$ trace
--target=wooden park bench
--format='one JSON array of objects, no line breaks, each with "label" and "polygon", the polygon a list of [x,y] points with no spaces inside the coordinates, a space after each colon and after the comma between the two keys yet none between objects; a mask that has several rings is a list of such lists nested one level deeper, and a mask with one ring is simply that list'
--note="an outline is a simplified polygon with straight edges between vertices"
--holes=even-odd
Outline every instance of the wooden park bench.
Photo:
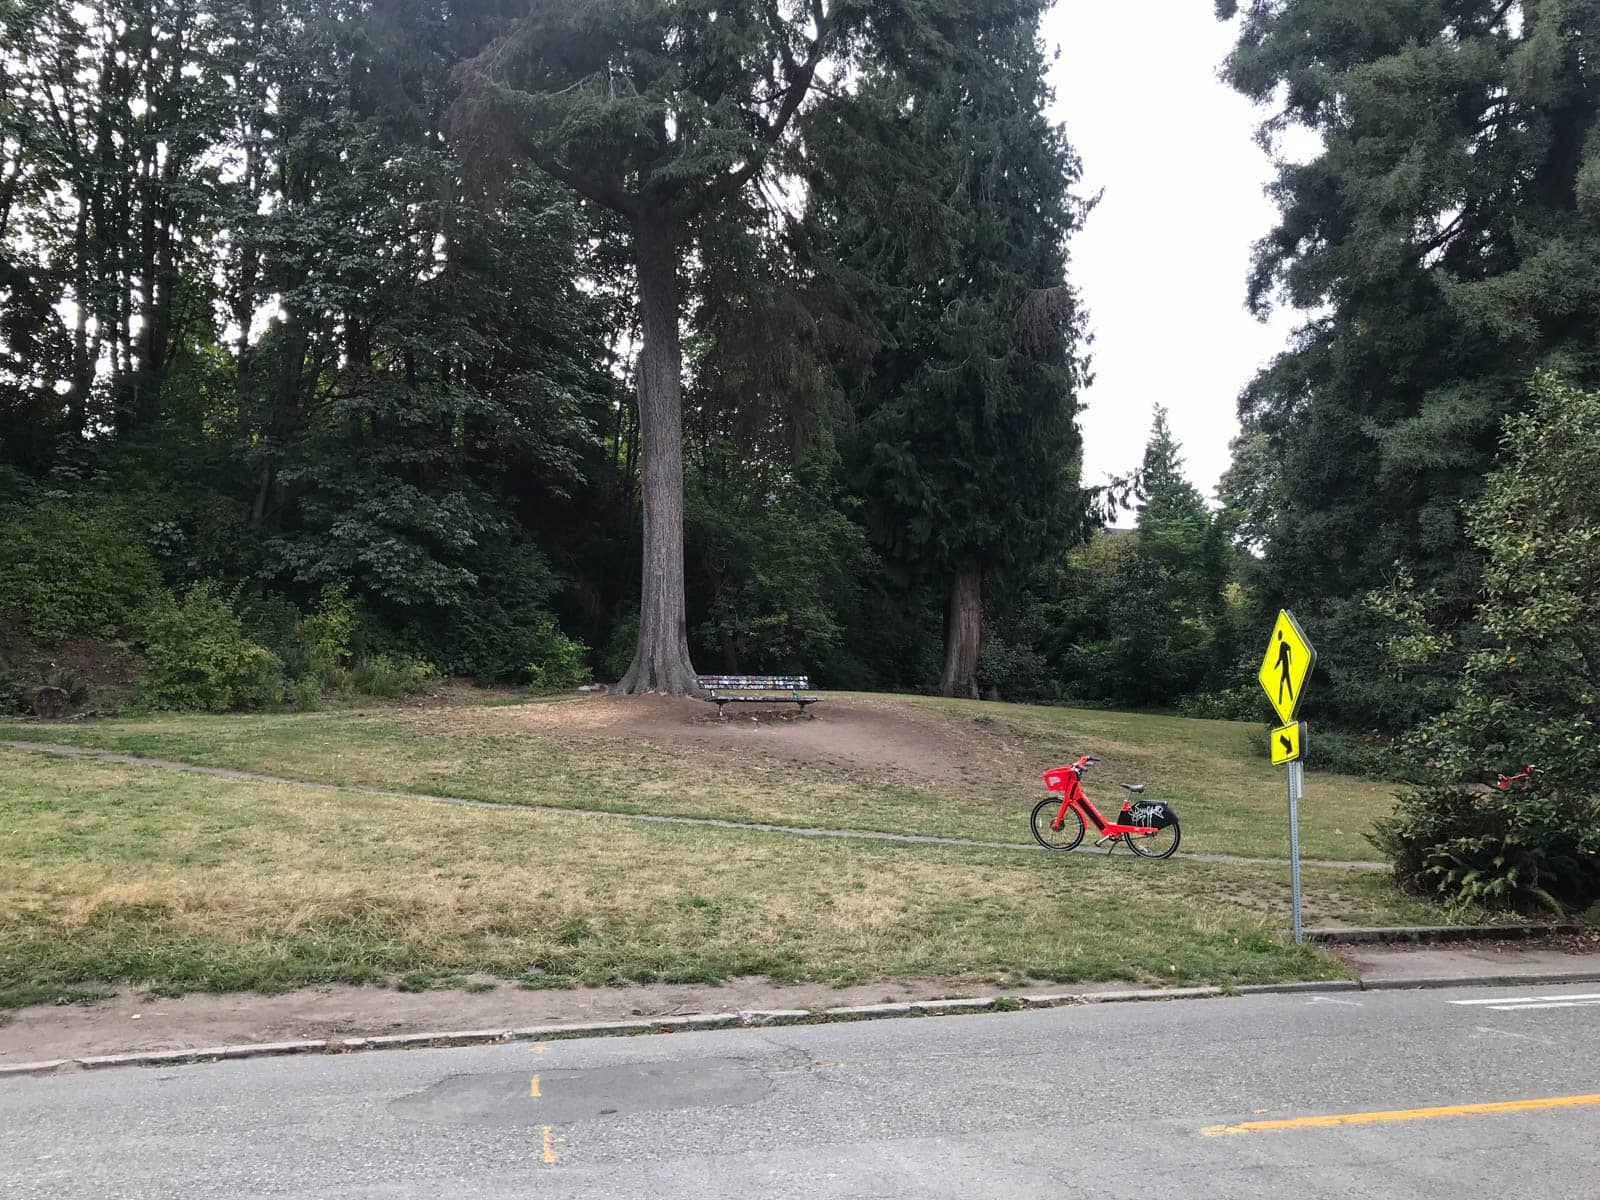
[{"label": "wooden park bench", "polygon": [[[709,699],[717,704],[719,718],[726,720],[725,705],[732,703],[751,704],[797,704],[803,714],[809,717],[807,707],[823,700],[820,696],[804,696],[799,693],[809,689],[809,676],[699,676],[699,685],[710,693]],[[788,695],[729,695],[729,692],[788,692]]]}]

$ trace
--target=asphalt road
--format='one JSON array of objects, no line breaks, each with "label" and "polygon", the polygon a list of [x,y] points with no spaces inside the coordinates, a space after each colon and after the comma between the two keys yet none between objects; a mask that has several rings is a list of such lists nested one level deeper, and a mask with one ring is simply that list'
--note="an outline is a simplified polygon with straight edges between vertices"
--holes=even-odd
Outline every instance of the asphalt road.
[{"label": "asphalt road", "polygon": [[[0,1197],[81,1197],[528,1198],[1024,1198],[1380,1197],[1389,1200],[1592,1197],[1600,1193],[1600,1006],[1600,986],[1276,996],[1093,1006],[1048,1011],[446,1050],[255,1060],[176,1068],[89,1072],[0,1083]],[[1404,1111],[1510,1101],[1512,1110],[1436,1116]],[[1399,1112],[1357,1124],[1316,1124],[1303,1118]],[[1295,1120],[1289,1127],[1217,1128]]]}]

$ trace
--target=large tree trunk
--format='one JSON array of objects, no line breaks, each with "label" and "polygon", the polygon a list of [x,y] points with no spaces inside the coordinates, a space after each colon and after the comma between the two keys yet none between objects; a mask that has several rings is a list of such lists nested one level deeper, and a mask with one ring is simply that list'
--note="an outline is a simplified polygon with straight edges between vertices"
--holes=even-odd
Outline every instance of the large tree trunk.
[{"label": "large tree trunk", "polygon": [[981,596],[981,571],[974,566],[954,573],[949,583],[946,628],[946,655],[941,689],[943,696],[979,699],[976,675],[980,638],[982,609]]},{"label": "large tree trunk", "polygon": [[677,277],[677,244],[671,219],[657,213],[642,213],[635,221],[634,236],[642,338],[638,375],[643,491],[643,568],[639,639],[632,665],[614,690],[626,694],[659,692],[676,695],[701,695],[688,650],[684,586],[681,373]]}]

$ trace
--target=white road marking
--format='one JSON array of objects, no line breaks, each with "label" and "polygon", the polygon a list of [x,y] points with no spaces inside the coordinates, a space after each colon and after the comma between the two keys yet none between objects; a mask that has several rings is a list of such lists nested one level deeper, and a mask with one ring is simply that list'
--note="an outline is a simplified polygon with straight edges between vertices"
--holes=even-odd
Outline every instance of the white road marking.
[{"label": "white road marking", "polygon": [[1600,1006],[1600,999],[1556,1001],[1534,1003],[1524,1003],[1489,1006],[1489,1011],[1511,1012],[1532,1010]]},{"label": "white road marking", "polygon": [[1336,1005],[1356,1007],[1363,1006],[1361,1001],[1338,997],[1316,996],[1306,1002],[1311,1005]]},{"label": "white road marking", "polygon": [[1446,1003],[1461,1006],[1486,1006],[1490,1007],[1505,1006],[1519,1007],[1550,1002],[1593,1002],[1600,1003],[1600,993],[1573,995],[1546,995],[1519,997],[1501,997],[1481,999],[1451,1000]]}]

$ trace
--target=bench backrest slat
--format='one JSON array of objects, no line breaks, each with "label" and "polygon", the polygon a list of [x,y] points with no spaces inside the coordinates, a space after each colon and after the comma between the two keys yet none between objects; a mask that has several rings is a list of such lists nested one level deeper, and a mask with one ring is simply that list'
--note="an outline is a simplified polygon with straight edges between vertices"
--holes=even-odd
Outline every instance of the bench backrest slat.
[{"label": "bench backrest slat", "polygon": [[699,676],[698,681],[703,688],[729,690],[809,690],[809,676],[760,676],[756,675],[718,676]]}]

